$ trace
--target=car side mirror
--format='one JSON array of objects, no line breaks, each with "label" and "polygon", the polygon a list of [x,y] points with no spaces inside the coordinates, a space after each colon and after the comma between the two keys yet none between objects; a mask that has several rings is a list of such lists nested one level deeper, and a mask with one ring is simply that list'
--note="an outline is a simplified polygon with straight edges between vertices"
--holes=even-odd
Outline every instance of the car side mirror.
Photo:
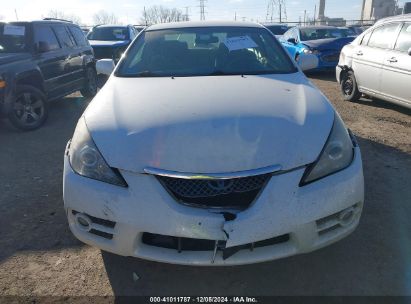
[{"label": "car side mirror", "polygon": [[312,54],[302,54],[299,56],[298,63],[298,64],[303,71],[305,71],[317,68],[319,64],[319,60],[317,56]]},{"label": "car side mirror", "polygon": [[48,43],[44,41],[39,41],[37,47],[38,52],[40,53],[44,53],[49,51],[50,49],[50,47]]},{"label": "car side mirror", "polygon": [[112,75],[110,74],[114,71],[115,65],[113,59],[102,59],[97,61],[96,66],[97,74]]},{"label": "car side mirror", "polygon": [[411,48],[409,48],[408,51],[408,55],[411,56]]},{"label": "car side mirror", "polygon": [[293,44],[295,44],[293,45],[297,44],[297,42],[295,38],[290,38],[286,41]]}]

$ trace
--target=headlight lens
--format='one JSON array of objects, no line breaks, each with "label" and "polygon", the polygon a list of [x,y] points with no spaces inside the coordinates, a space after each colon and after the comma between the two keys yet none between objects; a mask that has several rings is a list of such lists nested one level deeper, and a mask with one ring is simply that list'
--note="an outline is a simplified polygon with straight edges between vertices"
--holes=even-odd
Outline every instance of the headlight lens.
[{"label": "headlight lens", "polygon": [[110,168],[98,150],[88,131],[84,118],[81,118],[78,123],[71,142],[69,153],[70,164],[73,170],[78,174],[85,177],[124,187],[127,187],[127,184],[120,174],[117,169]]},{"label": "headlight lens", "polygon": [[315,49],[314,49],[303,49],[303,53],[308,54],[312,54],[317,55],[321,53],[317,50]]},{"label": "headlight lens", "polygon": [[354,147],[350,136],[344,124],[338,114],[335,114],[334,124],[331,133],[323,150],[317,162],[308,167],[300,184],[302,186],[320,179],[342,170],[348,167],[352,163],[354,155]]}]

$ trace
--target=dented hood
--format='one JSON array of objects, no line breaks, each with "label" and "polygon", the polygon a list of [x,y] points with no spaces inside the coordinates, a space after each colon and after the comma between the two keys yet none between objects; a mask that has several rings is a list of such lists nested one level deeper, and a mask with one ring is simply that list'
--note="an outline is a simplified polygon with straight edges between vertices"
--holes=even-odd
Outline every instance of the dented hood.
[{"label": "dented hood", "polygon": [[284,75],[232,76],[157,78],[120,78],[112,76],[90,105],[84,115],[90,133],[100,151],[110,166],[133,172],[141,172],[148,167],[187,173],[224,173],[251,170],[279,164],[284,171],[314,162],[320,154],[330,132],[334,118],[334,110],[323,95],[308,81],[302,73]]}]

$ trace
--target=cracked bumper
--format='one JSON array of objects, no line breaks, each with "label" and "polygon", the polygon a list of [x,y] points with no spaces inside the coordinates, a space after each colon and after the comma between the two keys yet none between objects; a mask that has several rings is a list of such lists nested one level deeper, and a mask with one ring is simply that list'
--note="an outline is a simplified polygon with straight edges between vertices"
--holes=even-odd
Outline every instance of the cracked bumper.
[{"label": "cracked bumper", "polygon": [[[356,148],[354,162],[347,169],[311,184],[303,187],[298,186],[305,169],[302,169],[272,177],[266,188],[250,208],[237,214],[236,220],[226,221],[222,215],[214,213],[208,210],[193,208],[176,203],[154,176],[121,171],[130,188],[121,188],[82,177],[73,172],[66,156],[64,175],[64,201],[70,228],[74,235],[83,242],[109,252],[125,256],[131,256],[155,261],[179,264],[208,266],[237,265],[268,261],[315,250],[335,242],[349,235],[358,225],[362,210],[364,195],[362,164],[359,148]],[[240,250],[224,261],[222,252],[218,250],[213,264],[213,251],[179,251],[147,245],[142,242],[142,236],[144,232],[154,234],[195,239],[218,240],[226,240],[226,247],[230,248],[265,240],[287,234],[290,238],[285,242],[259,248]],[[86,231],[79,226],[73,211],[87,214],[93,217],[114,222],[115,226],[110,228],[97,224],[94,227],[112,235],[111,240]],[[351,208],[354,212],[353,220],[346,225],[338,225],[338,213]]]}]

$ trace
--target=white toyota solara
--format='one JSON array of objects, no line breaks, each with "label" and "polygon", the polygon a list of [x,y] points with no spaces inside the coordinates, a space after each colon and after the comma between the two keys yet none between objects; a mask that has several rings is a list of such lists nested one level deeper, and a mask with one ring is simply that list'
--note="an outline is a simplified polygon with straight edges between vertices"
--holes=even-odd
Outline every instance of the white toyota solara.
[{"label": "white toyota solara", "polygon": [[[190,22],[150,26],[136,38],[115,68],[111,60],[97,62],[97,68],[104,73],[113,73],[80,119],[65,154],[64,183],[64,201],[70,227],[75,236],[83,242],[116,254],[169,263],[192,265],[234,265],[261,262],[312,251],[342,239],[354,231],[359,222],[364,200],[364,187],[361,154],[356,141],[326,98],[304,75],[270,32],[262,26],[250,23],[220,22]],[[308,66],[310,62],[302,57],[299,64]]]}]

